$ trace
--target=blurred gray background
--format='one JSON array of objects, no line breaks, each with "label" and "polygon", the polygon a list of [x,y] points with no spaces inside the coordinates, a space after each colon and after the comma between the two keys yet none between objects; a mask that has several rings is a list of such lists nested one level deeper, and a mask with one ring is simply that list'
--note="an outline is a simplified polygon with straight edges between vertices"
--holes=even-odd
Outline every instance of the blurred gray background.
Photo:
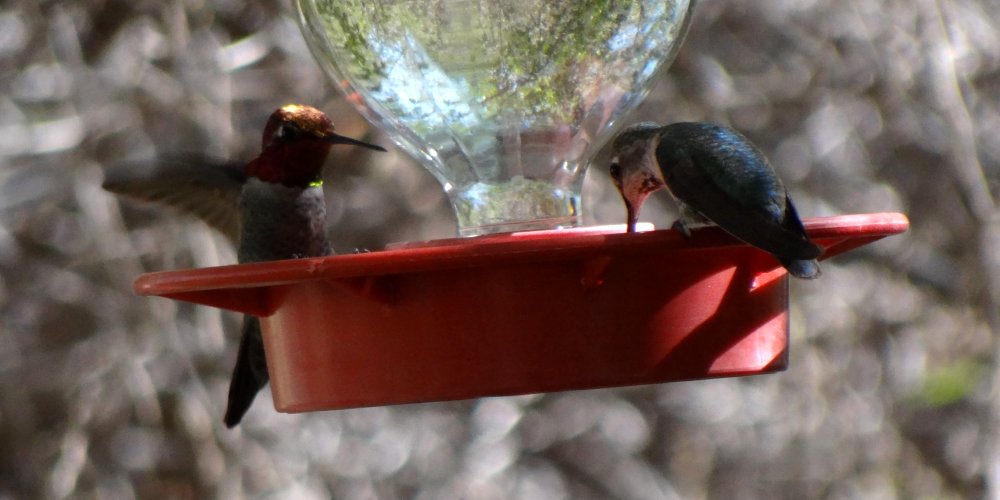
[{"label": "blurred gray background", "polygon": [[[260,133],[269,111],[286,102],[310,103],[335,116],[339,133],[389,144],[347,105],[313,63],[285,2],[268,0],[8,0],[0,6],[0,499],[11,498],[649,498],[979,498],[1000,495],[1000,367],[996,337],[1000,280],[1000,227],[995,203],[1000,156],[1000,6],[997,0],[703,0],[678,59],[631,121],[704,120],[732,124],[767,152],[805,216],[902,210],[911,217],[911,231],[827,262],[821,280],[792,283],[791,367],[783,374],[746,378],[297,415],[276,414],[265,391],[236,431],[221,425],[239,318],[216,310],[132,295],[131,282],[143,272],[234,263],[225,241],[197,221],[117,200],[100,189],[103,165],[184,150],[246,161],[258,151]],[[336,150],[328,174],[330,222],[338,252],[381,248],[388,242],[451,237],[456,225],[436,180],[399,152],[378,156],[346,148]],[[603,168],[589,171],[584,196],[586,224],[623,222],[621,203]],[[646,206],[643,219],[666,226],[673,218],[673,202],[662,192]]]}]

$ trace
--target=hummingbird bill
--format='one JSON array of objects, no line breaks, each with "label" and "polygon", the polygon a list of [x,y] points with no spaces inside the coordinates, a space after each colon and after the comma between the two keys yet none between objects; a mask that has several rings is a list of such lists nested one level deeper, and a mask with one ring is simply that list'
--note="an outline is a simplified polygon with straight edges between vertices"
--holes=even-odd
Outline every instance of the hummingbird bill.
[{"label": "hummingbird bill", "polygon": [[[103,186],[106,190],[132,198],[162,204],[197,217],[226,236],[235,245],[239,263],[244,263],[332,255],[333,249],[326,232],[326,208],[322,185],[322,174],[330,149],[335,145],[351,145],[384,152],[382,147],[336,134],[333,122],[321,111],[311,106],[288,104],[271,113],[264,129],[259,156],[244,164],[207,160],[192,156],[167,157],[157,160],[151,169],[125,163],[107,170]],[[239,424],[257,394],[269,381],[259,318],[246,314],[243,320],[240,343],[230,385],[224,423],[231,428]]]},{"label": "hummingbird bill", "polygon": [[745,137],[732,129],[714,124],[685,122],[668,125],[645,122],[626,127],[613,141],[610,174],[626,206],[628,232],[634,232],[642,204],[653,193],[665,187],[677,202],[681,216],[672,227],[686,236],[690,236],[690,230],[701,225],[714,224],[739,239],[773,255],[790,274],[799,278],[812,279],[821,275],[817,260],[823,249],[811,241],[785,188],[764,155]]}]

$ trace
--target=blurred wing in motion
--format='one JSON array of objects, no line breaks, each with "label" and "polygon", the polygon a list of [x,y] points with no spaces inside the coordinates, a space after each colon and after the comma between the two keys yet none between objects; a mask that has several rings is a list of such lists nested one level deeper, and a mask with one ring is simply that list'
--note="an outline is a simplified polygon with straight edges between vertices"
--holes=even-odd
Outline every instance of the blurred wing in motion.
[{"label": "blurred wing in motion", "polygon": [[226,236],[235,247],[239,240],[239,198],[245,179],[242,164],[193,155],[166,156],[151,160],[123,163],[106,168],[103,186],[108,191],[138,200],[159,203],[197,217]]}]

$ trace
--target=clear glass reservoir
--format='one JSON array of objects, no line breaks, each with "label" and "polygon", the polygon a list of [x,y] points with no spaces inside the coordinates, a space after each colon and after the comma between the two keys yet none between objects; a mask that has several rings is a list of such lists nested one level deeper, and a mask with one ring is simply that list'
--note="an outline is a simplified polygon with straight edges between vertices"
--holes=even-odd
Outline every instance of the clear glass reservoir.
[{"label": "clear glass reservoir", "polygon": [[443,185],[456,212],[460,236],[574,226],[580,222],[580,196],[586,164],[648,92],[658,72],[668,67],[686,32],[692,2],[688,0],[634,0],[617,2],[582,0],[297,0],[303,32],[317,59],[363,115],[391,135],[397,144],[422,162]]}]

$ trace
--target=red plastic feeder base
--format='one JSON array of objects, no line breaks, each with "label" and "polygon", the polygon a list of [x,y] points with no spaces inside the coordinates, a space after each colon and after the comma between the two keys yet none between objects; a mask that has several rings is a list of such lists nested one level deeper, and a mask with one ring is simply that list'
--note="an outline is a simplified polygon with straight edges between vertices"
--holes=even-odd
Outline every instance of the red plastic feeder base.
[{"label": "red plastic feeder base", "polygon": [[[716,228],[698,230],[688,240],[672,230],[627,234],[584,230],[530,232],[441,241],[378,252],[146,274],[135,282],[135,291],[261,315],[274,402],[279,411],[296,412],[641,384],[775,372],[786,368],[788,357],[788,276],[771,256],[741,243]],[[907,229],[908,221],[902,214],[870,214],[811,219],[804,222],[812,238],[827,249],[823,259]]]}]

